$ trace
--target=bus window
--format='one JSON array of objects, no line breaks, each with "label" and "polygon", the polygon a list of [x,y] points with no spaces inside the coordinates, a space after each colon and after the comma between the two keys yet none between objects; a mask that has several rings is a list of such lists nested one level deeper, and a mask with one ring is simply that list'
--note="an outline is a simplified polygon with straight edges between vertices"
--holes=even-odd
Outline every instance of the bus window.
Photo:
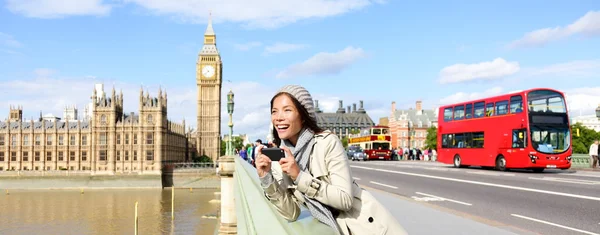
[{"label": "bus window", "polygon": [[537,112],[545,112],[562,113],[566,113],[566,107],[563,96],[559,93],[554,91],[546,90],[537,90],[529,93],[527,99],[528,97],[528,102],[530,111]]},{"label": "bus window", "polygon": [[521,113],[523,108],[523,101],[521,96],[519,95],[515,95],[517,96],[512,96],[510,99],[510,113]]},{"label": "bus window", "polygon": [[513,140],[512,147],[515,148],[525,148],[526,146],[527,141],[526,140],[526,129],[515,129],[517,130],[513,130]]},{"label": "bus window", "polygon": [[373,128],[375,129],[372,129],[372,133],[373,135],[377,135],[381,134],[381,129],[377,128]]},{"label": "bus window", "polygon": [[389,150],[390,144],[388,143],[379,143],[375,142],[377,143],[373,143],[373,148],[379,150]]},{"label": "bus window", "polygon": [[483,117],[485,112],[484,110],[485,108],[485,103],[483,102],[478,102],[474,104],[474,117],[477,118]]},{"label": "bus window", "polygon": [[451,121],[453,116],[453,111],[451,106],[450,108],[448,108],[444,109],[444,121]]},{"label": "bus window", "polygon": [[508,101],[499,101],[501,102],[496,102],[496,115],[504,115],[508,113]]},{"label": "bus window", "polygon": [[486,117],[493,116],[494,114],[494,104],[492,103],[488,103],[486,107]]},{"label": "bus window", "polygon": [[453,134],[443,134],[442,137],[442,148],[451,148],[455,147],[453,145],[454,140],[453,138]]},{"label": "bus window", "polygon": [[473,148],[483,148],[484,146],[484,133],[482,132],[474,132],[476,133],[472,133],[472,144]]},{"label": "bus window", "polygon": [[468,119],[472,118],[472,104],[467,104],[466,107],[465,111],[465,115],[466,119]]},{"label": "bus window", "polygon": [[472,133],[464,133],[464,142],[465,148],[472,148]]},{"label": "bus window", "polygon": [[388,133],[388,129],[382,129],[382,133],[383,135],[387,135]]},{"label": "bus window", "polygon": [[464,106],[460,105],[462,106],[455,106],[454,111],[454,120],[460,120],[464,119]]},{"label": "bus window", "polygon": [[464,134],[460,133],[462,134],[456,134],[455,136],[456,144],[455,142],[454,147],[461,148],[465,148],[465,143]]}]

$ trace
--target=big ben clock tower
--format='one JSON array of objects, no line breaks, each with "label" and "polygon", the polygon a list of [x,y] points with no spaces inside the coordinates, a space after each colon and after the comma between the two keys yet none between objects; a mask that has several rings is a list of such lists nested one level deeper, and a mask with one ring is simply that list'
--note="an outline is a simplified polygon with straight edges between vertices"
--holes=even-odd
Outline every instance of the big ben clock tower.
[{"label": "big ben clock tower", "polygon": [[205,155],[209,156],[214,161],[220,157],[220,137],[221,103],[222,67],[221,57],[216,46],[216,37],[212,25],[212,21],[209,17],[208,25],[204,35],[204,44],[198,56],[196,71],[196,76],[198,92],[197,119],[197,149],[200,156]]}]

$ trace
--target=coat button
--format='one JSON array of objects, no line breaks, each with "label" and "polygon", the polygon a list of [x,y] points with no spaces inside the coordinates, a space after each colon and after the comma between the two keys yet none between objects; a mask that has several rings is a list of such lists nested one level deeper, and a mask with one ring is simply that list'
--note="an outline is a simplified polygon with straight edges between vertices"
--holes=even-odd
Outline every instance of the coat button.
[{"label": "coat button", "polygon": [[371,224],[374,220],[373,217],[369,217],[368,220]]}]

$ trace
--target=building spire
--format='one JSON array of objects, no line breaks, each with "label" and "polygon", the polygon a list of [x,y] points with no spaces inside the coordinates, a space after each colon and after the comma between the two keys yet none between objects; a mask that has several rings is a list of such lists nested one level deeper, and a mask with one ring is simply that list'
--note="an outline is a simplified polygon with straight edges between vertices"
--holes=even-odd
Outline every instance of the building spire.
[{"label": "building spire", "polygon": [[205,32],[205,35],[211,35],[211,36],[215,35],[215,33],[212,26],[212,13],[213,12],[209,11],[209,17],[208,24],[207,28]]}]

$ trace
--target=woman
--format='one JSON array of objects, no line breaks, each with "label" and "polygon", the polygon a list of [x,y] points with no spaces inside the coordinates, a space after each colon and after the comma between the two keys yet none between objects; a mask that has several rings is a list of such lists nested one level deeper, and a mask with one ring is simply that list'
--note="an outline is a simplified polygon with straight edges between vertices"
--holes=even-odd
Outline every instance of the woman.
[{"label": "woman", "polygon": [[353,180],[342,143],[337,136],[318,127],[312,97],[302,86],[290,85],[282,88],[271,100],[271,120],[274,127],[273,131],[274,143],[282,148],[287,155],[276,164],[272,164],[271,160],[261,152],[263,147],[257,148],[256,168],[267,199],[274,205],[282,216],[289,221],[295,221],[300,213],[300,203],[308,208],[312,215],[321,222],[331,227],[340,234],[392,234],[396,235],[407,234],[404,230],[387,210],[369,193],[360,188]]}]

